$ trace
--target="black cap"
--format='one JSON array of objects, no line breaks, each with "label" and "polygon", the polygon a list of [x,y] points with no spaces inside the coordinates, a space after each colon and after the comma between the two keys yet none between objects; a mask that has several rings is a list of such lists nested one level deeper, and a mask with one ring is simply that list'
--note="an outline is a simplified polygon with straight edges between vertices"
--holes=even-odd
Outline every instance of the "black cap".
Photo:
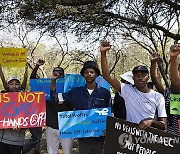
[{"label": "black cap", "polygon": [[135,67],[134,67],[132,71],[133,75],[134,74],[140,71],[145,73],[149,73],[149,72],[146,66],[140,65]]},{"label": "black cap", "polygon": [[83,66],[83,67],[80,72],[81,75],[83,76],[84,71],[88,68],[91,68],[95,70],[97,74],[98,77],[100,75],[100,71],[96,62],[92,61],[86,61]]},{"label": "black cap", "polygon": [[55,72],[61,72],[64,76],[64,69],[60,67],[55,67],[53,70],[53,72],[57,71]]}]

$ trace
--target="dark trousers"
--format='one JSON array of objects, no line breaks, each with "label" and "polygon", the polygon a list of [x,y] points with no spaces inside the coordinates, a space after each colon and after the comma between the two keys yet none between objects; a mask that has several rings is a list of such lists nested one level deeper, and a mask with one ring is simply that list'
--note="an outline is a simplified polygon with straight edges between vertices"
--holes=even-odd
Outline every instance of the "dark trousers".
[{"label": "dark trousers", "polygon": [[42,136],[42,129],[41,127],[39,128],[29,128],[29,130],[31,134],[32,135],[30,140],[24,144],[23,149],[23,154],[25,154],[30,151],[30,150],[34,148],[34,154],[38,154],[42,153],[40,151],[40,144]]},{"label": "dark trousers", "polygon": [[7,144],[0,142],[0,154],[22,154],[22,152],[23,146],[13,145]]},{"label": "dark trousers", "polygon": [[78,140],[79,146],[79,154],[102,154],[104,144],[104,140],[93,141],[89,141],[81,140],[82,139]]}]

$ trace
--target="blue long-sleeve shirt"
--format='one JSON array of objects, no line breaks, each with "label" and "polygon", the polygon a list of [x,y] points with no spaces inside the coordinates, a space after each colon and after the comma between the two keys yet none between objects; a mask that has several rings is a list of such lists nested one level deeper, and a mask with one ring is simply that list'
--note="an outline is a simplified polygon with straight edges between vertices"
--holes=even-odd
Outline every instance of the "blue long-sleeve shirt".
[{"label": "blue long-sleeve shirt", "polygon": [[[94,90],[91,95],[89,93],[86,86],[81,86],[83,87],[78,87],[73,89],[66,93],[64,93],[62,94],[64,102],[68,102],[69,103],[73,106],[75,110],[84,110],[96,108],[111,107],[111,97],[110,93],[107,89],[100,87],[97,86]],[[55,91],[53,91],[51,89],[50,93],[51,101],[57,103],[59,103],[58,94],[55,89]]]},{"label": "blue long-sleeve shirt", "polygon": [[[110,92],[106,89],[102,87],[97,86],[91,94],[91,96],[89,93],[87,89],[86,85],[84,86],[75,88],[66,93],[64,93],[62,94],[64,102],[69,103],[72,105],[75,110],[86,110],[95,108],[112,107],[111,101],[111,97]],[[51,89],[50,93],[50,97],[52,102],[57,103],[59,103],[58,94],[55,89],[53,92]],[[81,140],[91,141],[104,140],[104,136],[100,136],[102,137],[97,137],[81,138]]]}]

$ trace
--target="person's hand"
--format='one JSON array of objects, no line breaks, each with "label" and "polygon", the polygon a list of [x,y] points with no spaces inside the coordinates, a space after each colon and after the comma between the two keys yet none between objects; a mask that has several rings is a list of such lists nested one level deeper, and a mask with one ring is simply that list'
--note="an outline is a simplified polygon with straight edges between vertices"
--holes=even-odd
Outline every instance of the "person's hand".
[{"label": "person's hand", "polygon": [[52,73],[52,78],[51,76],[52,80],[55,80],[59,78],[59,73],[55,71],[55,72]]},{"label": "person's hand", "polygon": [[177,57],[180,53],[180,43],[178,43],[176,44],[171,46],[170,49],[170,56],[173,57]]},{"label": "person's hand", "polygon": [[106,130],[104,130],[102,134],[101,135],[101,136],[105,136],[106,134]]},{"label": "person's hand", "polygon": [[106,41],[102,41],[100,46],[100,50],[101,52],[105,52],[109,50],[111,47],[110,42]]},{"label": "person's hand", "polygon": [[155,52],[153,54],[152,52],[150,59],[151,57],[151,61],[156,62],[160,59],[160,57],[159,53]]},{"label": "person's hand", "polygon": [[17,125],[13,127],[13,130],[20,131],[20,127]]},{"label": "person's hand", "polygon": [[138,127],[140,127],[138,128],[143,130],[151,126],[154,121],[154,119],[150,118],[146,118],[148,119],[145,119],[140,122]]},{"label": "person's hand", "polygon": [[43,60],[39,59],[36,63],[36,65],[40,66],[44,64],[46,62]]}]

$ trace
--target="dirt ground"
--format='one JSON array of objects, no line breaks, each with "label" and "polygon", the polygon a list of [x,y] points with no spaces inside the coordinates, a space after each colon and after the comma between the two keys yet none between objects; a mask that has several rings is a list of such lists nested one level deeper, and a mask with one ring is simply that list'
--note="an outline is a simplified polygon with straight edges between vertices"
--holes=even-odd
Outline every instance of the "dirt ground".
[{"label": "dirt ground", "polygon": [[[43,131],[42,139],[41,144],[41,148],[40,146],[41,152],[41,154],[49,154],[47,153],[46,140],[45,135],[45,131]],[[78,145],[77,140],[74,140],[73,149],[73,154],[78,154]],[[31,136],[29,132],[27,132],[26,135],[26,140],[30,139]],[[60,144],[59,150],[59,154],[63,154],[63,151],[61,146]],[[27,153],[29,154],[35,154],[33,152],[33,148],[30,152]]]}]

